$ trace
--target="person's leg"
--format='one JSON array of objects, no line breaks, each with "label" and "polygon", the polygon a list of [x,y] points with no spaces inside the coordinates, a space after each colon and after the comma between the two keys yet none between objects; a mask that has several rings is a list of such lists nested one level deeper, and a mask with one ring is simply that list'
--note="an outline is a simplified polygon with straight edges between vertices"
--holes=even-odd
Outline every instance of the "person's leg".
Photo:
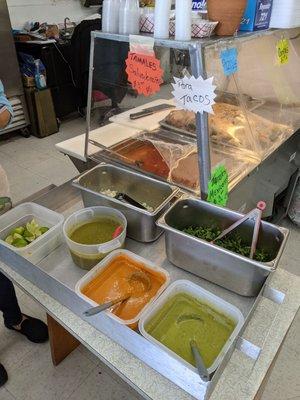
[{"label": "person's leg", "polygon": [[21,313],[15,293],[13,285],[9,279],[7,278],[0,271],[0,309],[3,313],[4,321],[6,328],[16,331],[22,334],[28,338],[31,342],[38,343],[42,343],[48,340],[48,332],[47,325],[43,322],[39,320]]},{"label": "person's leg", "polygon": [[5,275],[0,272],[0,309],[3,313],[4,322],[6,326],[14,326],[19,325],[22,321],[23,316],[19,307],[15,292],[14,287],[12,283]]},{"label": "person's leg", "polygon": [[[1,272],[0,274],[0,309],[3,313],[5,324],[10,324],[15,325],[19,324],[22,320],[22,315],[18,304],[13,285],[10,280],[5,277]],[[7,373],[3,365],[0,363],[0,387],[6,383],[8,379]]]}]

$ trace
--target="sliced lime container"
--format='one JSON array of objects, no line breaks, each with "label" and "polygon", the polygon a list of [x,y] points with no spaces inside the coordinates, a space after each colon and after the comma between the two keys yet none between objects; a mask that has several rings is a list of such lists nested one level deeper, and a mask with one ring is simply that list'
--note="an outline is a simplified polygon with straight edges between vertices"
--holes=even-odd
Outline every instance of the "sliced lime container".
[{"label": "sliced lime container", "polygon": [[[61,244],[63,240],[62,229],[64,218],[62,215],[49,209],[37,204],[28,202],[17,206],[0,216],[0,243],[32,262],[34,264],[39,262]],[[33,220],[34,219],[39,226],[49,228],[49,230],[24,247],[17,248],[10,244],[5,242],[6,239],[14,229],[25,225]]]}]

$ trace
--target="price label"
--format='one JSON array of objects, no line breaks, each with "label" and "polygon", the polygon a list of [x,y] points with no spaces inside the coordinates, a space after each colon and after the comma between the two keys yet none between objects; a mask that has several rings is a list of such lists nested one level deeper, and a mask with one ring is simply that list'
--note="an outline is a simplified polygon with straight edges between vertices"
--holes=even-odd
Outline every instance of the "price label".
[{"label": "price label", "polygon": [[232,48],[221,51],[220,56],[222,63],[224,73],[226,76],[230,76],[238,71],[238,53],[236,48]]},{"label": "price label", "polygon": [[212,105],[216,103],[214,100],[216,96],[215,91],[216,87],[213,83],[213,77],[208,79],[204,79],[201,77],[197,78],[193,77],[174,78],[175,83],[171,83],[174,89],[172,93],[174,97],[176,105],[180,108],[185,109],[190,111],[203,113],[204,112],[213,113]]},{"label": "price label", "polygon": [[128,52],[128,57],[126,61],[126,71],[128,75],[128,80],[132,85],[133,88],[140,94],[147,96],[149,96],[159,91],[160,90],[160,86],[163,82],[162,75],[163,77],[163,70],[161,69],[160,62],[156,57],[152,55],[132,52]]},{"label": "price label", "polygon": [[222,206],[226,206],[228,201],[228,195],[229,191],[228,189],[229,183],[228,172],[224,165],[220,165],[213,170],[212,175],[210,181],[208,185],[208,194],[207,201],[214,204]]},{"label": "price label", "polygon": [[281,39],[277,44],[277,58],[279,65],[283,65],[288,64],[289,60],[289,40],[287,39]]}]

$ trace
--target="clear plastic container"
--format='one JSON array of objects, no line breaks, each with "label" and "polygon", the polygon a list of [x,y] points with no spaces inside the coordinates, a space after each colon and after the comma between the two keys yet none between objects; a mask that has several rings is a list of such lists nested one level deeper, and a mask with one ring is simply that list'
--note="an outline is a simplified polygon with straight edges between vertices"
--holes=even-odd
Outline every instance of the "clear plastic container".
[{"label": "clear plastic container", "polygon": [[219,297],[191,282],[186,280],[178,280],[171,284],[158,299],[148,308],[141,315],[139,323],[139,329],[142,335],[151,342],[155,344],[171,355],[173,357],[181,362],[190,369],[197,372],[197,369],[146,332],[145,326],[156,314],[170,298],[179,293],[186,293],[191,295],[195,298],[209,305],[218,311],[231,318],[237,323],[231,335],[212,365],[208,369],[209,374],[215,371],[218,367],[232,343],[236,338],[244,323],[244,318],[240,310],[236,307]]},{"label": "clear plastic container", "polygon": [[109,316],[117,321],[122,324],[124,324],[132,328],[132,329],[136,329],[139,320],[142,313],[149,308],[152,303],[160,296],[162,292],[166,289],[170,282],[170,277],[168,272],[162,268],[158,267],[154,264],[147,260],[127,250],[116,250],[106,257],[102,262],[97,265],[89,272],[85,276],[80,279],[76,285],[75,290],[78,296],[79,296],[93,306],[99,305],[94,301],[82,293],[83,288],[93,280],[97,276],[101,274],[109,265],[112,261],[114,259],[120,255],[124,255],[133,260],[145,266],[145,270],[156,271],[165,276],[165,282],[160,288],[155,295],[134,319],[128,320],[124,320],[115,315],[109,311],[105,311]]},{"label": "clear plastic container", "polygon": [[[0,216],[0,243],[9,248],[30,261],[35,264],[45,257],[61,244],[63,240],[62,229],[64,217],[60,214],[35,203],[24,203],[14,208]],[[27,223],[32,221],[33,218],[40,226],[45,226],[50,229],[27,246],[22,248],[17,248],[5,242],[5,238],[9,235],[12,230],[19,226],[23,226]]]},{"label": "clear plastic container", "polygon": [[[126,237],[127,225],[127,221],[124,215],[119,211],[109,207],[98,206],[94,207],[91,207],[80,210],[74,213],[66,219],[63,228],[63,233],[73,259],[76,264],[81,268],[89,270],[105,257],[112,251],[123,247]],[[102,218],[110,218],[117,221],[123,228],[122,233],[116,238],[110,241],[101,244],[93,245],[86,245],[75,242],[68,237],[73,233],[74,229],[89,222],[91,222]]]}]

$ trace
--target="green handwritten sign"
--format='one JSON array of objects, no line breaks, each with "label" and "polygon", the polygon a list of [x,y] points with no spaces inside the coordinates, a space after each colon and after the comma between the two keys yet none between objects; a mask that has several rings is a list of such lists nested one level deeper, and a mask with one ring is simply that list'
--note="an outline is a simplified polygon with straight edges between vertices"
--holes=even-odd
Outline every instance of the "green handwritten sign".
[{"label": "green handwritten sign", "polygon": [[283,65],[288,64],[289,60],[289,40],[287,39],[281,39],[277,44],[277,57],[279,65]]},{"label": "green handwritten sign", "polygon": [[224,165],[220,165],[213,170],[212,175],[210,181],[208,185],[208,194],[207,201],[214,204],[222,206],[226,206],[228,201],[228,186],[229,184],[228,173]]}]

